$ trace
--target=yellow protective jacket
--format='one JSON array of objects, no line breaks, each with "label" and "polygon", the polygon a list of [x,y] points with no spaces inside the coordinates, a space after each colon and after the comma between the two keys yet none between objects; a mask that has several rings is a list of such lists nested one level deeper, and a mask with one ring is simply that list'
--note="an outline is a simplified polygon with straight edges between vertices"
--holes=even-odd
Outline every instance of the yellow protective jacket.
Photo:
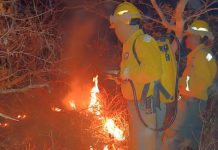
[{"label": "yellow protective jacket", "polygon": [[179,84],[179,89],[180,95],[187,97],[192,97],[197,98],[202,100],[206,100],[208,99],[208,95],[207,91],[210,86],[212,85],[216,75],[217,71],[217,67],[216,60],[211,51],[203,44],[201,44],[187,56],[187,64],[182,76],[180,79]]},{"label": "yellow protective jacket", "polygon": [[[150,83],[151,83],[147,94],[147,97],[152,96],[154,92],[154,86],[153,81],[157,81],[157,80],[161,81],[165,80],[165,82],[162,82],[165,88],[167,88],[167,89],[169,93],[174,95],[175,89],[175,84],[176,70],[175,61],[174,57],[170,60],[174,60],[173,67],[172,69],[171,67],[172,76],[170,76],[163,74],[163,69],[162,64],[161,62],[163,58],[161,56],[159,46],[156,40],[149,35],[145,34],[144,34],[142,30],[138,30],[124,43],[123,47],[122,58],[120,66],[121,71],[120,74],[121,79],[125,80],[126,79],[131,79],[135,85],[136,93],[138,100],[142,99],[141,98],[143,89],[145,84]],[[131,89],[130,83],[126,82],[125,82],[120,85],[122,86],[121,87],[122,93],[125,98],[129,100],[133,100],[132,87]],[[135,40],[135,49],[139,59],[142,63],[139,65],[133,53],[133,44]],[[172,102],[172,98],[171,100],[163,99],[163,95],[160,94],[161,102]],[[165,69],[170,70],[169,68],[165,68]]]}]

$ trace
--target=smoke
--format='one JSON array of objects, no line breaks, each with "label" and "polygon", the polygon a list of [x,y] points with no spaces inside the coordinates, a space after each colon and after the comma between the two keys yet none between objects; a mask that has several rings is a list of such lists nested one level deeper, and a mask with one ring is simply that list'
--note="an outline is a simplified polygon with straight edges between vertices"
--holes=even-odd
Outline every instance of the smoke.
[{"label": "smoke", "polygon": [[90,91],[93,85],[92,78],[98,74],[100,69],[104,67],[104,63],[102,63],[103,57],[100,57],[101,53],[97,47],[96,50],[93,46],[93,42],[95,42],[98,31],[97,27],[99,26],[99,19],[95,15],[91,15],[87,12],[81,10],[77,10],[72,16],[68,16],[66,25],[64,27],[64,50],[62,56],[62,60],[59,65],[61,71],[65,74],[63,78],[68,85],[69,89],[66,93],[65,97],[63,98],[63,102],[67,109],[69,106],[69,101],[72,100],[75,102],[76,106],[83,109],[88,107],[90,98]]}]

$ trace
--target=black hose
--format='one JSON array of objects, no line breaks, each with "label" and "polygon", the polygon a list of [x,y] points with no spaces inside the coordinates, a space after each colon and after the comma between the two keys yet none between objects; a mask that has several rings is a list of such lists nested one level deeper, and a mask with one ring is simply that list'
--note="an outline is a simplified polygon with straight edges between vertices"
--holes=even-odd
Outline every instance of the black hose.
[{"label": "black hose", "polygon": [[155,131],[164,131],[165,129],[164,127],[163,129],[164,125],[163,127],[159,128],[153,128],[148,125],[144,120],[140,112],[139,106],[138,105],[138,101],[135,88],[134,84],[132,80],[128,79],[127,81],[129,82],[132,88],[132,90],[134,98],[134,102],[137,113],[140,120],[143,125],[148,128]]},{"label": "black hose", "polygon": [[[169,33],[171,34],[167,34],[166,37],[170,38],[171,36],[174,37],[175,40],[177,44],[178,48],[178,53],[177,68],[176,80],[175,91],[175,98],[174,102],[170,105],[169,103],[168,106],[169,107],[171,107],[166,110],[171,112],[165,112],[167,113],[165,114],[170,114],[170,115],[168,116],[173,116],[170,119],[170,120],[165,119],[165,125],[163,126],[167,126],[164,128],[168,129],[174,122],[176,118],[178,109],[177,106],[178,108],[178,101],[179,85],[179,74],[180,70],[181,54],[181,45],[179,39],[174,35],[176,34]],[[171,114],[170,113],[173,113]]]}]

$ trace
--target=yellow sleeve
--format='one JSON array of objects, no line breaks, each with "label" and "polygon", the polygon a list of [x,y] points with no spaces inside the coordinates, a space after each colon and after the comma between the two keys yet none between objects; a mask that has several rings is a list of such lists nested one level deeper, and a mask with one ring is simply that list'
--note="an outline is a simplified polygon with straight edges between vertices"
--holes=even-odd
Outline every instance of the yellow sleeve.
[{"label": "yellow sleeve", "polygon": [[141,62],[140,66],[139,67],[135,67],[136,69],[134,72],[133,76],[135,76],[135,80],[139,82],[149,83],[150,82],[160,79],[161,74],[162,70],[161,65],[161,59],[160,55],[159,48],[155,39],[148,35],[144,35],[136,41],[135,49],[139,59]]}]

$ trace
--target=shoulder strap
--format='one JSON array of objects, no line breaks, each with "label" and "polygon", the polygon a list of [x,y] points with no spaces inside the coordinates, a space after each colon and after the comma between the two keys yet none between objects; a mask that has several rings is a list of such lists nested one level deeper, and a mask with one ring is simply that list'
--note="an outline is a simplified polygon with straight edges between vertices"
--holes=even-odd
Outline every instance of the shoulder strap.
[{"label": "shoulder strap", "polygon": [[133,50],[133,54],[139,66],[140,64],[141,66],[141,61],[140,61],[138,56],[136,52],[136,42],[139,36],[134,40],[132,50]]}]

